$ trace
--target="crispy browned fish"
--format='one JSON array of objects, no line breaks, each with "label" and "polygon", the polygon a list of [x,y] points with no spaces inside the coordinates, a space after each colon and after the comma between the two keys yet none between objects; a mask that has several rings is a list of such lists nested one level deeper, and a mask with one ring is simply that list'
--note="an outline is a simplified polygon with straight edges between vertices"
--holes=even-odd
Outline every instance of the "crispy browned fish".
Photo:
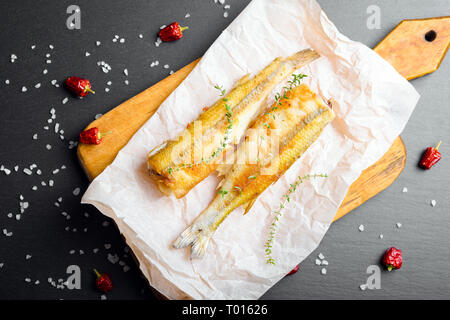
[{"label": "crispy browned fish", "polygon": [[[236,208],[242,205],[247,206],[247,211],[259,195],[282,175],[309,147],[318,137],[327,124],[331,122],[335,116],[331,109],[305,85],[300,85],[286,94],[286,98],[281,99],[273,105],[270,111],[257,119],[250,129],[257,139],[249,139],[249,134],[237,151],[236,163],[226,172],[218,194],[210,204],[189,227],[173,242],[176,248],[191,246],[191,257],[202,257],[207,249],[208,243],[223,220]],[[252,152],[256,140],[257,152]],[[273,141],[278,141],[276,149],[274,147]]]},{"label": "crispy browned fish", "polygon": [[275,87],[279,83],[292,74],[297,69],[320,57],[315,51],[308,49],[299,52],[288,58],[277,58],[268,66],[254,77],[244,76],[226,96],[221,98],[211,107],[200,115],[198,119],[189,125],[176,140],[168,141],[155,148],[149,153],[147,162],[150,175],[160,190],[167,195],[173,193],[178,198],[182,197],[217,168],[217,162],[230,147],[240,141],[249,125],[263,110],[264,102],[268,95]]}]

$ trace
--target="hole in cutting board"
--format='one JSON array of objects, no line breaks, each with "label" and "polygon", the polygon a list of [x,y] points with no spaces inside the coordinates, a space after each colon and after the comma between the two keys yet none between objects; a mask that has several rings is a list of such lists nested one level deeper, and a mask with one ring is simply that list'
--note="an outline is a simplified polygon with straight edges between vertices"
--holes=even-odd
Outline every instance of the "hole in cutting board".
[{"label": "hole in cutting board", "polygon": [[431,42],[435,40],[437,36],[437,33],[433,30],[428,31],[425,35],[425,40],[429,42]]}]

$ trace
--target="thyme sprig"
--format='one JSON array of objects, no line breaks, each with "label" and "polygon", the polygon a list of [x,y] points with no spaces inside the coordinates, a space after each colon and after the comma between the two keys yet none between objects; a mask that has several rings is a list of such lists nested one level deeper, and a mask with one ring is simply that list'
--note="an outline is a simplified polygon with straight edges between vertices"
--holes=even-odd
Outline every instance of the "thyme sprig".
[{"label": "thyme sprig", "polygon": [[274,265],[276,264],[274,259],[272,256],[272,247],[275,237],[277,230],[278,223],[282,215],[282,209],[284,209],[290,201],[290,196],[296,191],[297,187],[305,181],[321,177],[324,178],[328,178],[328,174],[315,174],[311,175],[309,174],[304,176],[299,176],[294,183],[290,184],[290,187],[288,191],[282,198],[280,202],[279,209],[273,212],[275,216],[271,225],[269,229],[269,238],[264,246],[266,255],[266,263]]},{"label": "thyme sprig", "polygon": [[293,89],[301,84],[301,80],[306,77],[308,76],[304,74],[292,74],[292,79],[288,81],[288,86],[283,86],[282,91],[281,93],[276,93],[275,96],[276,105],[268,112],[265,114],[272,116],[275,120],[275,116],[270,112],[274,111],[278,109],[278,105],[282,106],[282,100],[285,100],[289,99],[287,93],[292,91]]},{"label": "thyme sprig", "polygon": [[225,115],[228,123],[223,140],[220,141],[219,146],[208,158],[204,159],[203,157],[198,161],[188,165],[184,164],[174,167],[169,167],[168,170],[170,176],[174,171],[178,171],[185,168],[191,168],[195,166],[199,165],[203,163],[209,163],[219,156],[224,150],[231,142],[231,137],[233,122],[233,114],[231,106],[228,103],[228,98],[225,97],[226,91],[223,87],[216,84],[214,88],[220,91],[220,97],[222,97],[222,101],[225,102],[225,107],[227,111]]}]

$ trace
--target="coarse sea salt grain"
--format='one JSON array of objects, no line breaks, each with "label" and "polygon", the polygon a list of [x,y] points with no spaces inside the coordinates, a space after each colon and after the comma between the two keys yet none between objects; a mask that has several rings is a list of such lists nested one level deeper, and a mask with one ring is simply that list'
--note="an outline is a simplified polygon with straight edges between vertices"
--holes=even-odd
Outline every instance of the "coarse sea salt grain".
[{"label": "coarse sea salt grain", "polygon": [[32,171],[30,169],[26,168],[24,168],[23,171],[25,174],[30,175],[32,174]]},{"label": "coarse sea salt grain", "polygon": [[123,71],[123,73],[126,75],[124,76],[128,76],[128,70],[126,67]]},{"label": "coarse sea salt grain", "polygon": [[327,260],[323,260],[322,263],[322,265],[326,265],[327,266],[329,264]]},{"label": "coarse sea salt grain", "polygon": [[436,206],[436,200],[431,200],[430,203],[431,206],[434,207]]},{"label": "coarse sea salt grain", "polygon": [[96,46],[100,46],[101,44],[101,42],[100,41],[96,41]]},{"label": "coarse sea salt grain", "polygon": [[35,88],[37,88],[37,89],[41,87],[41,83],[37,83],[36,85],[35,83]]},{"label": "coarse sea salt grain", "polygon": [[190,13],[187,13],[185,16],[185,18],[190,18],[191,14],[190,16]]},{"label": "coarse sea salt grain", "polygon": [[403,193],[407,193],[408,192],[408,188],[407,187],[403,187],[402,191]]},{"label": "coarse sea salt grain", "polygon": [[322,263],[320,259],[315,259],[315,264],[317,265],[321,265]]},{"label": "coarse sea salt grain", "polygon": [[359,229],[360,232],[363,232],[365,228],[364,225],[361,224],[358,229]]},{"label": "coarse sea salt grain", "polygon": [[8,79],[6,79],[5,82],[5,84],[9,85],[10,84],[10,80]]},{"label": "coarse sea salt grain", "polygon": [[401,228],[402,226],[402,224],[398,222],[396,224],[397,228]]},{"label": "coarse sea salt grain", "polygon": [[366,284],[362,284],[359,286],[360,290],[365,291],[367,289],[367,285]]},{"label": "coarse sea salt grain", "polygon": [[48,73],[48,70],[46,69],[45,68],[42,72],[44,75]]},{"label": "coarse sea salt grain", "polygon": [[141,39],[144,37],[142,36],[144,35],[140,34],[137,36]]},{"label": "coarse sea salt grain", "polygon": [[229,14],[226,10],[223,15],[225,19],[226,18],[230,15]]},{"label": "coarse sea salt grain", "polygon": [[64,104],[66,104],[67,103],[69,99],[66,97],[62,100],[63,105]]},{"label": "coarse sea salt grain", "polygon": [[46,147],[47,150],[51,150],[52,148],[53,147],[49,144],[47,144]]},{"label": "coarse sea salt grain", "polygon": [[321,270],[321,274],[324,275],[326,275],[327,271],[327,269],[326,268],[322,268]]},{"label": "coarse sea salt grain", "polygon": [[81,189],[78,187],[73,190],[73,194],[74,196],[78,196],[80,193]]},{"label": "coarse sea salt grain", "polygon": [[23,86],[21,90],[22,92],[26,92],[27,91],[27,87],[25,86]]},{"label": "coarse sea salt grain", "polygon": [[380,234],[379,237],[381,239],[383,239],[384,235],[383,237],[383,234]]},{"label": "coarse sea salt grain", "polygon": [[318,258],[322,260],[326,257],[321,253],[319,253]]}]

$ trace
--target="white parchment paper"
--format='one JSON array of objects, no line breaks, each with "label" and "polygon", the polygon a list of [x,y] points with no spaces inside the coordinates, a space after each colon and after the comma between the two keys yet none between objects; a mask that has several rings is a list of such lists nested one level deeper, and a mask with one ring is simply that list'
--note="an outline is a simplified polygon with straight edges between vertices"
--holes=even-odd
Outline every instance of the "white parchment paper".
[{"label": "white parchment paper", "polygon": [[[81,202],[94,204],[104,214],[114,219],[139,260],[141,270],[153,287],[171,299],[191,298],[196,299],[257,299],[316,248],[326,232],[349,187],[360,175],[363,170],[378,160],[388,149],[403,129],[419,98],[416,90],[385,61],[369,48],[340,34],[314,0],[254,0],[217,39],[194,70],[120,152],[112,164],[92,182]],[[175,138],[189,122],[197,118],[204,106],[211,105],[218,99],[218,91],[212,87],[218,83],[229,89],[245,73],[256,73],[278,56],[288,56],[305,48],[313,48],[323,57],[298,71],[308,75],[305,81],[315,91],[326,99],[333,98],[339,103],[334,109],[337,116],[305,154],[273,185],[260,196],[250,212],[243,217],[241,209],[235,210],[220,226],[211,241],[204,259],[190,261],[188,249],[173,249],[171,245],[174,240],[210,202],[216,193],[218,179],[214,174],[207,178],[182,199],[162,195],[147,176],[146,156],[151,149],[169,138]],[[276,266],[266,264],[264,246],[268,238],[269,226],[282,196],[297,177],[309,173],[327,173],[329,178],[310,181],[300,185],[284,212],[273,249]]]}]

